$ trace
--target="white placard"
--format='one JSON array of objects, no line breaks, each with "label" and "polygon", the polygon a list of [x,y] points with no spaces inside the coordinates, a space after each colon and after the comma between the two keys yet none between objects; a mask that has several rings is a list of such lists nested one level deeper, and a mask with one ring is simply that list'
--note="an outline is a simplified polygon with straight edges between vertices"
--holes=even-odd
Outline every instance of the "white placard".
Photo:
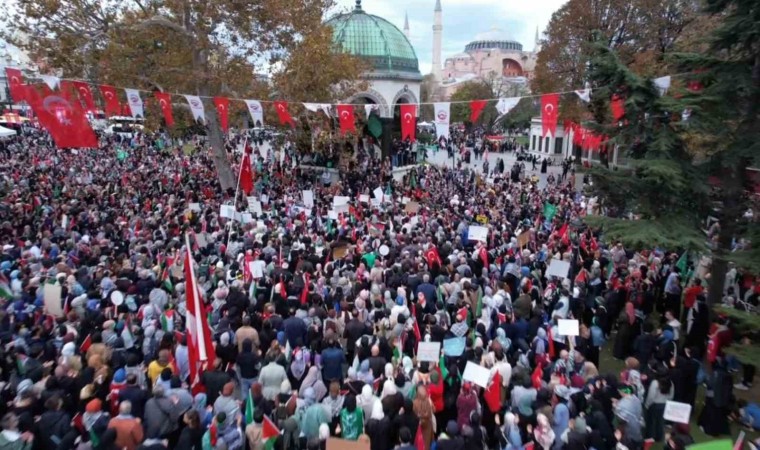
[{"label": "white placard", "polygon": [[383,191],[381,187],[377,187],[373,192],[373,196],[377,199],[378,199],[382,201],[383,197]]},{"label": "white placard", "polygon": [[564,278],[568,278],[569,268],[570,270],[570,262],[554,259],[550,263],[549,267],[547,268],[546,277],[548,280],[552,277]]},{"label": "white placard", "polygon": [[375,198],[373,197],[370,202],[371,206],[376,207],[380,207],[382,204],[382,200],[377,198]]},{"label": "white placard", "polygon": [[419,342],[417,352],[417,361],[439,362],[440,356],[441,342]]},{"label": "white placard", "polygon": [[208,243],[205,233],[197,233],[195,236],[196,242],[200,248],[204,248],[207,247]]},{"label": "white placard", "polygon": [[238,212],[235,212],[234,215],[233,220],[237,221],[238,222],[242,222],[242,213]]},{"label": "white placard", "polygon": [[220,217],[230,219],[234,218],[235,214],[235,207],[232,205],[221,205],[220,208]]},{"label": "white placard", "polygon": [[252,204],[255,202],[259,201],[259,198],[258,198],[254,196],[247,196],[246,199],[250,209]]},{"label": "white placard", "polygon": [[468,228],[468,241],[474,241],[487,242],[488,238],[488,228],[483,226],[471,225]]},{"label": "white placard", "polygon": [[404,206],[405,205],[411,201],[411,199],[409,197],[403,196],[401,202]]},{"label": "white placard", "polygon": [[490,373],[489,369],[474,363],[472,361],[468,361],[462,376],[463,380],[472,382],[472,383],[487,389],[490,377]]},{"label": "white placard", "polygon": [[334,205],[334,211],[337,213],[348,213],[349,211],[349,205],[347,204],[343,204],[339,205]]},{"label": "white placard", "polygon": [[249,211],[260,216],[261,215],[263,215],[262,205],[260,201],[256,200],[255,200],[251,203],[249,203]]},{"label": "white placard", "polygon": [[189,206],[188,205],[190,211],[199,212],[201,211],[200,203],[190,203]]},{"label": "white placard", "polygon": [[672,401],[666,401],[663,419],[678,423],[688,424],[692,408],[691,404]]},{"label": "white placard", "polygon": [[334,206],[345,205],[350,201],[350,198],[345,196],[335,196],[333,199],[333,204]]},{"label": "white placard", "polygon": [[262,194],[260,198],[261,203],[263,204],[267,204],[269,203],[269,199],[268,195],[264,194]]},{"label": "white placard", "polygon": [[328,219],[337,220],[338,220],[338,214],[337,212],[333,210],[329,210],[328,213]]},{"label": "white placard", "polygon": [[579,336],[579,321],[574,319],[559,319],[558,324],[558,333],[563,336]]},{"label": "white placard", "polygon": [[57,284],[45,284],[43,292],[44,303],[48,314],[50,314],[56,317],[62,317],[64,313],[61,303],[62,287]]},{"label": "white placard", "polygon": [[257,261],[252,261],[248,263],[249,270],[251,274],[254,279],[263,278],[265,266],[265,262],[260,260],[255,260]]},{"label": "white placard", "polygon": [[413,228],[414,227],[419,223],[419,216],[412,216],[410,220],[410,224]]},{"label": "white placard", "polygon": [[304,205],[308,208],[313,208],[314,206],[314,196],[313,191],[309,190],[304,190],[303,189],[302,194]]},{"label": "white placard", "polygon": [[363,194],[362,193],[359,197],[359,201],[363,203],[369,203],[370,199],[369,195]]},{"label": "white placard", "polygon": [[241,216],[242,220],[241,220],[243,224],[253,223],[253,218],[251,213],[242,213]]}]

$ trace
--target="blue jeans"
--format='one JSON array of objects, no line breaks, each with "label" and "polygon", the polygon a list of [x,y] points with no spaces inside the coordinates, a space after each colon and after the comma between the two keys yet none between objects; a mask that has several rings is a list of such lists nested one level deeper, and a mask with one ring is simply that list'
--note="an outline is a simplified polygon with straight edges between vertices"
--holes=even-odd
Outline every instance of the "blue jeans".
[{"label": "blue jeans", "polygon": [[250,395],[250,391],[252,384],[256,383],[257,378],[246,378],[240,377],[241,392],[244,403],[247,399],[248,395]]}]

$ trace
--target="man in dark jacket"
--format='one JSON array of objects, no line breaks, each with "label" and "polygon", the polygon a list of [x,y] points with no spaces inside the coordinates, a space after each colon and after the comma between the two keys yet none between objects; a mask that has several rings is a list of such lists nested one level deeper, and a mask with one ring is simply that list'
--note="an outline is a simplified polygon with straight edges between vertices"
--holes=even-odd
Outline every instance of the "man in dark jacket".
[{"label": "man in dark jacket", "polygon": [[648,322],[646,322],[643,327],[644,333],[636,337],[633,344],[634,355],[641,365],[644,366],[648,363],[654,352],[658,340],[654,334],[654,328],[652,324]]},{"label": "man in dark jacket", "polygon": [[131,413],[134,417],[143,417],[145,404],[148,398],[148,393],[137,384],[137,376],[131,372],[127,377],[126,380],[127,385],[119,391],[119,402],[128,401],[132,404]]},{"label": "man in dark jacket", "polygon": [[153,393],[154,397],[148,400],[145,405],[144,419],[145,433],[148,436],[160,436],[165,439],[174,431],[178,428],[178,421],[182,413],[181,409],[176,407],[177,399],[172,399],[165,396],[164,388],[159,384],[154,388]]},{"label": "man in dark jacket", "polygon": [[216,358],[214,362],[214,370],[206,371],[201,375],[201,383],[206,387],[207,399],[207,403],[212,406],[219,396],[225,384],[230,381],[230,377],[228,373],[222,370],[222,359]]},{"label": "man in dark jacket", "polygon": [[[73,441],[76,437],[76,433],[71,426],[71,418],[67,413],[62,410],[62,400],[55,396],[48,399],[45,403],[46,410],[35,424],[34,431],[34,449],[46,450],[46,449],[69,448],[73,446]],[[67,441],[70,445],[64,445]]]}]

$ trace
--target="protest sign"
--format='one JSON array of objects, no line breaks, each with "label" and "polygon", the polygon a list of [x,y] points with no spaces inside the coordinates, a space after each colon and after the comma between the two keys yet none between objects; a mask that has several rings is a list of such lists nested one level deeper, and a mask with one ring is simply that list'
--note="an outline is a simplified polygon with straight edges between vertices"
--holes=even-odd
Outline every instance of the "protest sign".
[{"label": "protest sign", "polygon": [[662,417],[666,420],[678,423],[688,424],[692,408],[691,404],[672,401],[666,401],[665,409]]},{"label": "protest sign", "polygon": [[468,229],[468,241],[474,241],[487,242],[488,236],[488,228],[483,226],[474,225],[470,225]]},{"label": "protest sign", "polygon": [[263,278],[265,266],[265,262],[261,260],[255,260],[257,261],[252,261],[248,263],[249,270],[253,278],[256,279]]},{"label": "protest sign", "polygon": [[559,319],[558,324],[558,333],[563,336],[579,336],[579,321],[574,319]]},{"label": "protest sign", "polygon": [[43,292],[44,302],[47,312],[47,313],[57,317],[63,317],[63,309],[61,303],[62,287],[57,284],[45,284]]},{"label": "protest sign", "polygon": [[304,190],[303,189],[302,194],[304,205],[308,208],[313,208],[314,204],[314,196],[313,191],[309,190]]},{"label": "protest sign", "polygon": [[568,278],[569,268],[570,270],[570,262],[554,259],[552,259],[546,273],[546,278],[549,279],[552,277],[563,278]]},{"label": "protest sign", "polygon": [[408,213],[416,213],[418,212],[420,207],[419,203],[418,203],[414,201],[411,201],[406,204],[405,208],[405,212]]},{"label": "protest sign", "polygon": [[335,206],[348,204],[350,198],[346,196],[335,196],[333,199],[333,205]]},{"label": "protest sign", "polygon": [[232,205],[221,205],[220,208],[220,217],[228,219],[233,219],[236,211],[235,212],[235,207]]},{"label": "protest sign", "polygon": [[417,361],[438,362],[440,357],[441,342],[419,342],[417,352]]},{"label": "protest sign", "polygon": [[329,437],[326,441],[326,450],[370,450],[370,444],[369,440],[363,441],[357,440],[355,441],[337,438],[333,437]]},{"label": "protest sign", "polygon": [[490,377],[490,371],[486,368],[475,363],[471,361],[468,361],[462,376],[463,380],[472,382],[472,383],[484,388],[487,388]]},{"label": "protest sign", "polygon": [[456,337],[454,338],[444,339],[443,344],[443,349],[444,355],[449,356],[457,357],[462,355],[464,351],[466,345],[466,341],[465,337]]},{"label": "protest sign", "polygon": [[517,238],[517,242],[519,247],[521,248],[525,246],[529,243],[530,239],[530,232],[531,231],[527,230],[518,235]]},{"label": "protest sign", "polygon": [[373,192],[373,196],[377,199],[378,199],[382,201],[383,197],[383,191],[381,187],[377,187]]},{"label": "protest sign", "polygon": [[196,212],[200,212],[201,210],[200,203],[189,203],[188,207],[190,211]]},{"label": "protest sign", "polygon": [[362,193],[359,197],[359,201],[362,203],[369,203],[370,199],[369,195],[363,194]]}]

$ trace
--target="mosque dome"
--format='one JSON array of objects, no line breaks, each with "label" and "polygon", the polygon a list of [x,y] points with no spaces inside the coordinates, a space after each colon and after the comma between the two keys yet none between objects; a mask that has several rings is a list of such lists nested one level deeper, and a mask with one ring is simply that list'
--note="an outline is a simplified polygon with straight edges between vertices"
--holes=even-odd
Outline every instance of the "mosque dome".
[{"label": "mosque dome", "polygon": [[357,0],[355,9],[350,12],[332,17],[326,22],[333,28],[333,41],[342,51],[359,57],[370,64],[374,73],[389,74],[404,78],[421,79],[417,57],[412,45],[402,31],[390,22],[380,17],[366,13],[361,7],[361,1]]},{"label": "mosque dome", "polygon": [[477,34],[472,42],[466,45],[465,50],[467,52],[475,51],[483,49],[497,49],[521,51],[523,50],[522,44],[512,39],[510,35],[504,31],[498,28],[492,28],[492,29]]}]

